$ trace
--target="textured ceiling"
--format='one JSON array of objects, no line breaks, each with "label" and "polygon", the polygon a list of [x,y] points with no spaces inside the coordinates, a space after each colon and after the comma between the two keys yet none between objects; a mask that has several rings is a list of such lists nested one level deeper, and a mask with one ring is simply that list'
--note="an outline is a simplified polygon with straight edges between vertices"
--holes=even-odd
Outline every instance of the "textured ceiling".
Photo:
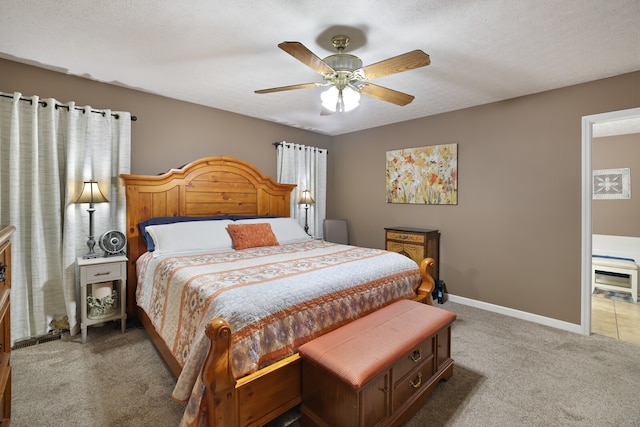
[{"label": "textured ceiling", "polygon": [[[132,0],[1,0],[0,5],[0,57],[67,73],[327,134],[336,135],[422,117],[640,70],[640,0],[366,0],[338,1],[274,0],[246,1],[194,0],[188,1]],[[359,56],[366,65],[419,48],[431,56],[431,66],[377,79],[376,84],[416,96],[405,108],[364,96],[358,109],[348,113],[320,116],[320,88],[257,95],[254,90],[323,80],[321,76],[276,47],[281,41],[300,41],[321,58],[334,53],[329,40],[336,34],[347,34],[353,40],[346,52]]]}]

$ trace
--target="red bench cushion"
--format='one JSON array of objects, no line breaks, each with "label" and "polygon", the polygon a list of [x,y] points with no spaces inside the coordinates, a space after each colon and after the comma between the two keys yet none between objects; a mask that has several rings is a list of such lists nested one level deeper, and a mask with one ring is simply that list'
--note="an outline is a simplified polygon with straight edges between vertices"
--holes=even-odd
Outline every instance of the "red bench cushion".
[{"label": "red bench cushion", "polygon": [[300,346],[299,352],[302,357],[326,369],[356,389],[360,387],[376,375],[389,367],[423,341],[437,333],[456,319],[456,314],[439,308],[408,300],[400,300]]}]

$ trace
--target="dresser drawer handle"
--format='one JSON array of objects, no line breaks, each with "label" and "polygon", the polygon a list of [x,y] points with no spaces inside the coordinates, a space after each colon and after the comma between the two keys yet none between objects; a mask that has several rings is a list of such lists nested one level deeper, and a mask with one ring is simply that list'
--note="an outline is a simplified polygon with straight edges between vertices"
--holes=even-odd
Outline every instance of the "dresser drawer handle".
[{"label": "dresser drawer handle", "polygon": [[417,377],[415,381],[413,380],[408,383],[414,388],[414,389],[420,387],[422,379],[422,374],[423,373],[419,372]]},{"label": "dresser drawer handle", "polygon": [[407,240],[410,237],[407,235],[401,235],[400,234],[399,239]]},{"label": "dresser drawer handle", "polygon": [[6,271],[7,265],[3,263],[0,262],[0,282],[4,282],[6,279]]},{"label": "dresser drawer handle", "polygon": [[412,352],[409,356],[409,357],[412,361],[416,363],[421,360],[422,352],[421,348],[418,348],[418,349]]}]

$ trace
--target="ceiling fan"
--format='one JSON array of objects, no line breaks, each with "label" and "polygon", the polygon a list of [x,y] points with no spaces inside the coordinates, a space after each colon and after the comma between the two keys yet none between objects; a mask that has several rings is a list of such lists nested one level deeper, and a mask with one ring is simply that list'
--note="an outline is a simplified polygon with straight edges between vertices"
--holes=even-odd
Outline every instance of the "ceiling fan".
[{"label": "ceiling fan", "polygon": [[346,112],[358,106],[361,94],[401,106],[407,105],[413,101],[414,96],[373,84],[370,80],[401,72],[423,67],[430,64],[430,56],[420,50],[415,50],[364,67],[361,59],[353,55],[343,53],[349,42],[349,36],[338,35],[332,38],[332,44],[339,53],[321,59],[313,53],[300,42],[281,42],[278,47],[315,71],[323,75],[324,82],[308,83],[258,90],[254,93],[261,94],[300,89],[329,86],[328,90],[322,93],[323,114],[330,114],[334,112]]}]

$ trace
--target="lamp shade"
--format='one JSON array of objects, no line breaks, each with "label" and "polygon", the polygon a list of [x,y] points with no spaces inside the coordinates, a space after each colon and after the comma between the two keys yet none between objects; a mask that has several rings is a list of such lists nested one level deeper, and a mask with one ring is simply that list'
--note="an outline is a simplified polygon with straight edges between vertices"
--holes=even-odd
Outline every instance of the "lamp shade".
[{"label": "lamp shade", "polygon": [[99,187],[97,182],[93,181],[85,181],[83,185],[82,191],[75,203],[99,203],[108,202],[108,199],[104,196]]},{"label": "lamp shade", "polygon": [[324,91],[321,95],[322,106],[332,112],[348,112],[358,107],[360,98],[360,93],[348,86],[344,87],[344,89],[340,90],[335,86],[331,86],[328,90]]},{"label": "lamp shade", "polygon": [[314,200],[309,190],[304,190],[301,195],[300,199],[298,203],[301,204],[313,204],[314,202]]}]

